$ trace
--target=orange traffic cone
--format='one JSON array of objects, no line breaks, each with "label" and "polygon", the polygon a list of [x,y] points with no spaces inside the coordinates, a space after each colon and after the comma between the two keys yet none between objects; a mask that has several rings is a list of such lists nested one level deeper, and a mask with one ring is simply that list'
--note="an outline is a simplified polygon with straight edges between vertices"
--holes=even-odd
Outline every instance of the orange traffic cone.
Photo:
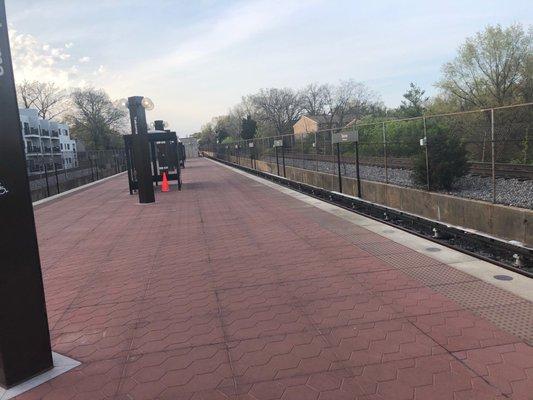
[{"label": "orange traffic cone", "polygon": [[169,185],[166,172],[163,172],[162,188],[161,189],[162,192],[168,192],[169,190]]}]

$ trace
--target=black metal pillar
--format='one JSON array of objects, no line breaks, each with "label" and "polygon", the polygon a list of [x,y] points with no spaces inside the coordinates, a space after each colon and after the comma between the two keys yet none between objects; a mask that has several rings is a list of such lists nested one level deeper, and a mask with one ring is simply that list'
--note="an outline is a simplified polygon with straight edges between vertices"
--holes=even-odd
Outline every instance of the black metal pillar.
[{"label": "black metal pillar", "polygon": [[53,367],[50,339],[36,232],[22,137],[9,44],[4,0],[0,0],[0,200],[0,306],[0,385],[7,388],[30,378]]},{"label": "black metal pillar", "polygon": [[133,153],[132,153],[130,144],[127,141],[125,136],[124,138],[125,145],[126,159],[126,164],[128,180],[129,187],[129,191],[130,195],[133,195],[133,190],[132,183],[133,179],[132,170],[132,165],[130,162],[130,158],[133,162]]},{"label": "black metal pillar", "polygon": [[128,106],[130,113],[130,120],[132,132],[132,138],[133,160],[137,176],[139,200],[140,203],[150,203],[155,202],[155,197],[150,162],[150,157],[149,142],[147,134],[147,126],[145,109],[142,104],[143,96],[134,96],[128,98]]},{"label": "black metal pillar", "polygon": [[338,170],[338,174],[339,192],[341,193],[343,192],[342,185],[341,165],[340,158],[340,144],[339,141],[336,145],[337,149],[337,158]]},{"label": "black metal pillar", "polygon": [[155,198],[152,177],[152,173],[150,163],[149,142],[147,134],[138,134],[132,136],[132,145],[134,157],[134,164],[137,177],[139,200],[140,203],[150,203],[155,202]]},{"label": "black metal pillar", "polygon": [[150,142],[150,148],[152,164],[152,174],[156,177],[155,184],[157,187],[158,185],[159,174],[158,167],[156,153],[156,143],[152,142]]}]

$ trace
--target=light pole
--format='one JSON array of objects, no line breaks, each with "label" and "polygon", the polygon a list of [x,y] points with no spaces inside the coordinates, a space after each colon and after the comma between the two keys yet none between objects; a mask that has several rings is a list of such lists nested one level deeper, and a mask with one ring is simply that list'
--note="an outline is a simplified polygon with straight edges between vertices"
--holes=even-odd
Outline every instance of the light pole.
[{"label": "light pole", "polygon": [[154,107],[153,102],[148,98],[140,96],[128,97],[127,105],[130,115],[130,119],[132,134],[133,161],[137,177],[137,187],[140,203],[151,203],[155,202],[152,173],[150,165],[150,155],[148,135],[148,128],[146,118],[146,110],[152,110]]}]

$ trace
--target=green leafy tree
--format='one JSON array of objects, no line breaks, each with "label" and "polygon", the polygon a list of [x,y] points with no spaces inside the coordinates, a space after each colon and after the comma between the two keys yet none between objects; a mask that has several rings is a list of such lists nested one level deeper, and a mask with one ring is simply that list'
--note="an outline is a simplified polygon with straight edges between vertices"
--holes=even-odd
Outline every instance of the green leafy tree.
[{"label": "green leafy tree", "polygon": [[400,116],[405,117],[415,117],[422,116],[426,109],[426,105],[429,100],[429,97],[425,96],[425,91],[413,83],[410,83],[409,90],[403,94],[404,100],[402,100],[399,108],[399,112]]},{"label": "green leafy tree", "polygon": [[501,106],[524,101],[531,97],[533,67],[532,58],[533,30],[531,26],[527,33],[520,24],[515,24],[503,29],[500,25],[492,26],[487,26],[485,30],[467,39],[460,47],[456,58],[443,66],[443,77],[437,84],[445,93],[460,100],[463,106],[467,108]]},{"label": "green leafy tree", "polygon": [[219,143],[223,143],[225,139],[229,137],[229,132],[224,128],[226,127],[218,127],[215,131],[217,139],[217,140]]},{"label": "green leafy tree", "polygon": [[[467,154],[465,147],[458,137],[445,128],[436,126],[428,129],[428,152],[430,189],[451,189],[457,180],[468,173],[469,169]],[[414,159],[414,174],[415,182],[421,185],[427,185],[426,151],[423,148]]]},{"label": "green leafy tree", "polygon": [[247,115],[247,117],[242,119],[241,130],[241,135],[242,139],[247,140],[253,139],[255,136],[257,132],[257,122],[249,115]]},{"label": "green leafy tree", "polygon": [[216,144],[216,135],[213,128],[212,124],[208,123],[202,127],[202,130],[191,135],[191,136],[199,140],[199,146],[203,148],[207,148],[215,144]]}]

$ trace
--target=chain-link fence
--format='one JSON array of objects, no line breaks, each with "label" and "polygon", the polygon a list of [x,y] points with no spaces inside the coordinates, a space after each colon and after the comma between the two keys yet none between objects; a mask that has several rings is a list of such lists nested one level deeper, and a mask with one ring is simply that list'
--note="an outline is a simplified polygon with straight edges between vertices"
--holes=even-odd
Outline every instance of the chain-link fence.
[{"label": "chain-link fence", "polygon": [[[213,152],[217,157],[254,168],[257,161],[265,162],[273,174],[286,175],[286,167],[317,171],[329,175],[327,185],[334,190],[339,190],[339,171],[341,177],[356,178],[358,173],[362,181],[371,181],[444,193],[497,203],[533,209],[533,102],[514,106],[402,119],[391,119],[359,123],[343,129],[328,129],[296,135],[290,134],[209,146],[201,149]],[[358,140],[342,142],[337,145],[332,138],[338,133],[356,133]]]},{"label": "chain-link fence", "polygon": [[28,166],[31,193],[33,201],[45,198],[112,175],[122,172],[126,170],[126,163],[125,154],[123,149],[118,149],[114,150],[110,150],[79,152],[67,162],[59,156],[34,156]]}]

